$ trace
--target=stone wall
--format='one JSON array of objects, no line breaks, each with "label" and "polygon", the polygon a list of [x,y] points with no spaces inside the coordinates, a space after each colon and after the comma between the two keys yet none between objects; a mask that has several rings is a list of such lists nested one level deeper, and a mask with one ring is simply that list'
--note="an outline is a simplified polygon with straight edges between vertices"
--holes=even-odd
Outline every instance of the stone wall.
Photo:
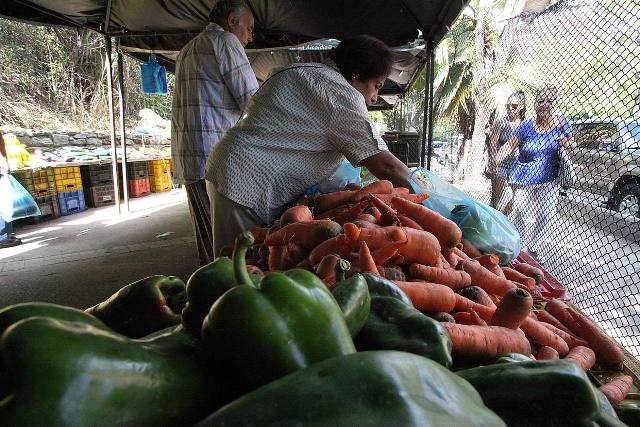
[{"label": "stone wall", "polygon": [[[93,132],[59,131],[36,130],[26,129],[3,129],[3,133],[11,133],[15,134],[19,141],[28,147],[46,147],[77,146],[94,147],[110,145],[110,138],[109,134]],[[133,132],[127,134],[127,145],[139,144],[167,146],[170,145],[170,140],[157,137],[144,136],[137,133]],[[120,135],[116,133],[116,144],[120,145]]]}]

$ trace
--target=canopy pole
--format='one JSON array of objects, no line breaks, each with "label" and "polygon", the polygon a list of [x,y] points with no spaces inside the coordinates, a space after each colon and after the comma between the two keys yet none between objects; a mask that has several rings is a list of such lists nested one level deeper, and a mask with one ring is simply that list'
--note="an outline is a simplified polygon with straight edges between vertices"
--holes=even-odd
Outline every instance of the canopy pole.
[{"label": "canopy pole", "polygon": [[120,94],[119,99],[119,109],[121,148],[122,154],[122,182],[123,188],[124,210],[125,213],[129,213],[129,196],[128,192],[127,163],[126,137],[125,122],[125,90],[123,72],[123,61],[121,52],[117,51],[118,75],[119,90]]},{"label": "canopy pole", "polygon": [[[430,170],[432,153],[431,128],[431,115],[432,111],[430,105],[432,102],[432,92],[429,87],[433,84],[432,71],[434,58],[432,45],[432,42],[429,41],[427,45],[427,60],[425,63],[425,74],[423,119],[421,153],[420,163],[421,167],[425,167],[425,157],[426,161],[427,169]],[[427,130],[428,126],[430,130],[427,150]]]},{"label": "canopy pole", "polygon": [[117,155],[115,129],[115,118],[113,102],[113,78],[112,49],[111,37],[105,34],[104,36],[105,44],[105,54],[107,65],[107,81],[108,101],[109,111],[110,137],[112,164],[112,169],[113,183],[115,203],[118,215],[122,214],[121,213],[118,176],[117,169]]},{"label": "canopy pole", "polygon": [[433,151],[433,142],[434,120],[434,92],[435,70],[435,47],[432,42],[428,42],[430,59],[429,62],[429,78],[428,82],[429,92],[429,107],[428,140],[428,158],[427,169],[431,171],[431,162]]}]

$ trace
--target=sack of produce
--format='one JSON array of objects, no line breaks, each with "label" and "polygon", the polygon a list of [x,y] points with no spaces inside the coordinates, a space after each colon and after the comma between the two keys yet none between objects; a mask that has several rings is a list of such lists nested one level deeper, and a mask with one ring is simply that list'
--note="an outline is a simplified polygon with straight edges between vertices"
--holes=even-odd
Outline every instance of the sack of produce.
[{"label": "sack of produce", "polygon": [[506,264],[513,260],[520,253],[522,246],[522,240],[516,228],[503,213],[484,204],[474,199],[451,184],[441,179],[438,175],[424,168],[416,168],[409,177],[410,184],[416,193],[428,193],[429,197],[422,203],[427,207],[438,212],[445,217],[455,222],[462,231],[463,237],[482,253],[492,253],[500,256],[500,264]]}]

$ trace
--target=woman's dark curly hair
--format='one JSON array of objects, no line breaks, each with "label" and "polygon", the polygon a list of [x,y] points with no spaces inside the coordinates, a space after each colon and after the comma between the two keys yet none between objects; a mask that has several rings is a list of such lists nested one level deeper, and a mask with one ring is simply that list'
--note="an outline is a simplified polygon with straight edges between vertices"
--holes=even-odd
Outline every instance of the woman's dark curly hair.
[{"label": "woman's dark curly hair", "polygon": [[337,65],[342,75],[350,82],[353,76],[359,81],[363,81],[379,77],[387,77],[390,73],[393,62],[393,52],[385,43],[374,37],[365,35],[360,35],[345,39],[335,48],[330,51],[329,56]]}]

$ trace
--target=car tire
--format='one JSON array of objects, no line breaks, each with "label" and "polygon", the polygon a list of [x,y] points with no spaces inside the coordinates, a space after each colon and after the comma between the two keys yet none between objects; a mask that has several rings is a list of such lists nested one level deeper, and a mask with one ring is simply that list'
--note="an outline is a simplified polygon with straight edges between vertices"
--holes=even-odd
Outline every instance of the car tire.
[{"label": "car tire", "polygon": [[618,190],[614,190],[615,194],[612,195],[611,200],[611,205],[612,209],[625,215],[640,217],[640,186],[637,184],[627,184]]}]

